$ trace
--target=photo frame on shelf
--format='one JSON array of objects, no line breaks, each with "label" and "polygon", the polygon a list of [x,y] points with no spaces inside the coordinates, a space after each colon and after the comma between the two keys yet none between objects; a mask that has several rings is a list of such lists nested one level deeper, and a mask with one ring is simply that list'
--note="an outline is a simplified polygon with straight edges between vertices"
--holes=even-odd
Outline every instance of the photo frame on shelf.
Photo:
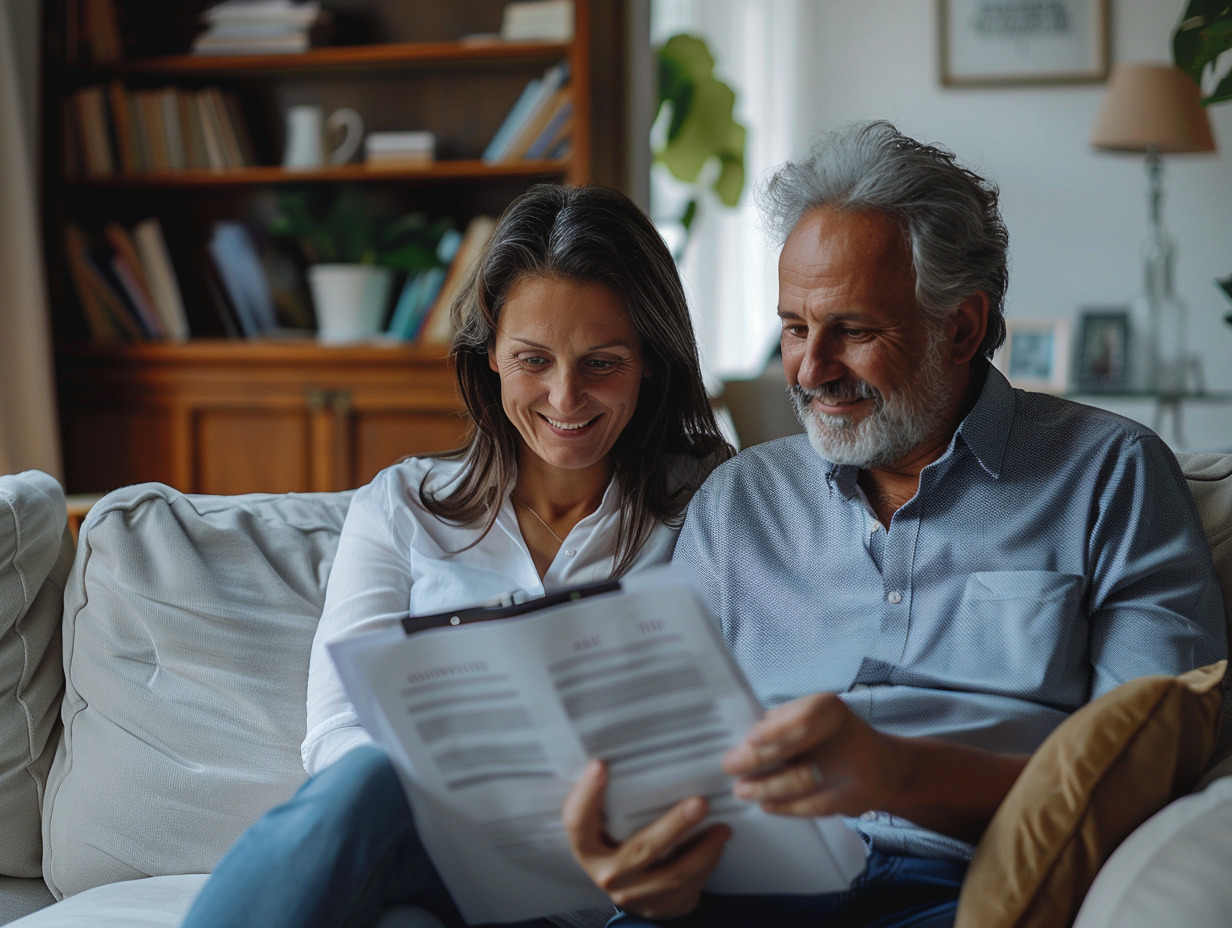
[{"label": "photo frame on shelf", "polygon": [[1100,82],[1107,78],[1109,67],[1109,0],[1053,0],[1045,4],[1034,0],[937,0],[941,84],[949,86],[993,86]]},{"label": "photo frame on shelf", "polygon": [[1074,361],[1074,381],[1077,391],[1093,393],[1115,393],[1127,391],[1130,387],[1131,345],[1131,329],[1130,314],[1127,307],[1093,307],[1081,309],[1078,317],[1077,340]]},{"label": "photo frame on shelf", "polygon": [[1015,387],[1031,390],[1059,393],[1067,389],[1070,360],[1070,325],[1067,319],[1006,319],[1007,339],[993,362]]}]

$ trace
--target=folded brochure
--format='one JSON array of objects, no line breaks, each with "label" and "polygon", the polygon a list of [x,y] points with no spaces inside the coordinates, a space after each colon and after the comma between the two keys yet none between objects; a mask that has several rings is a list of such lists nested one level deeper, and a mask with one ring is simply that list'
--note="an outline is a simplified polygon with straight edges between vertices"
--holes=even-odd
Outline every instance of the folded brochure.
[{"label": "folded brochure", "polygon": [[704,796],[710,805],[707,824],[725,821],[734,831],[706,888],[719,894],[818,893],[845,890],[865,865],[863,842],[837,817],[811,819],[771,815],[732,796],[732,779],[720,770],[721,758],[763,713],[696,592],[679,570],[668,565],[604,585],[565,590],[531,603],[410,618],[402,624],[332,643],[329,648],[364,727],[390,755],[407,791],[421,839],[468,924],[513,921],[578,909],[608,901],[573,858],[559,810],[590,758],[603,758],[610,772],[605,811],[608,833],[621,841],[687,796]]}]

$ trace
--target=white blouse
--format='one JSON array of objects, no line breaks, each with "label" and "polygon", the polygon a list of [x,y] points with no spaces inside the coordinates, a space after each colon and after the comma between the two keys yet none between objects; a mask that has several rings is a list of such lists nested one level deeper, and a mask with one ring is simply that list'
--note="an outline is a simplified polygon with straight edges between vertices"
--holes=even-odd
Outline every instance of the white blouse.
[{"label": "white blouse", "polygon": [[[609,485],[598,508],[570,530],[542,581],[521,533],[510,499],[507,495],[490,532],[472,548],[477,529],[446,524],[424,508],[419,497],[420,482],[430,473],[429,487],[441,487],[459,474],[461,462],[417,457],[383,470],[371,483],[357,491],[349,508],[328,582],[323,612],[312,646],[307,694],[307,735],[302,746],[302,760],[309,775],[318,772],[355,747],[372,741],[360,723],[326,648],[326,644],[397,622],[408,614],[422,614],[492,602],[511,593],[520,601],[562,586],[604,580],[612,575],[620,512],[620,493],[615,479]],[[633,571],[669,560],[679,530],[658,523],[629,568]],[[699,465],[681,457],[682,471],[699,470],[686,476],[695,487],[703,474]]]}]

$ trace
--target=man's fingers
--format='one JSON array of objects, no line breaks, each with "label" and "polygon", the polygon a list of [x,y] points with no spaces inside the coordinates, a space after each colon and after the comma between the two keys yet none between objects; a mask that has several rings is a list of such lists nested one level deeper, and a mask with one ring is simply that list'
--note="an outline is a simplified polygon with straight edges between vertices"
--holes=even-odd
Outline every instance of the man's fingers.
[{"label": "man's fingers", "polygon": [[736,776],[756,775],[797,758],[805,751],[826,741],[836,734],[851,712],[840,699],[832,694],[815,694],[778,706],[771,710],[749,730],[745,741],[728,752],[723,758],[722,767],[726,773]]},{"label": "man's fingers", "polygon": [[733,788],[734,795],[741,800],[764,802],[771,800],[791,800],[814,796],[837,785],[826,777],[820,765],[808,755],[794,762],[762,775],[746,777],[737,781]]}]

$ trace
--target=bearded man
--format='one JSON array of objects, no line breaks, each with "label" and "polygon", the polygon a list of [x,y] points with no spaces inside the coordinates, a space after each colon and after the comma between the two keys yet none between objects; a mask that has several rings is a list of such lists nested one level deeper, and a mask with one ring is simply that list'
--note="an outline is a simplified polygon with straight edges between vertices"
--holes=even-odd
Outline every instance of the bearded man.
[{"label": "bearded man", "polygon": [[722,826],[694,835],[706,803],[694,796],[620,846],[601,835],[602,767],[595,764],[571,796],[565,815],[579,861],[626,911],[617,922],[629,927],[679,918],[682,925],[951,926],[961,881],[974,844],[1032,752],[1073,710],[1130,678],[1153,673],[1177,674],[1224,658],[1227,648],[1219,589],[1193,504],[1173,456],[1153,431],[1107,412],[1013,388],[989,362],[1003,340],[1008,241],[994,185],[958,164],[952,154],[906,137],[878,121],[824,138],[805,159],[779,168],[759,192],[763,215],[781,243],[778,311],[790,397],[808,434],[752,447],[715,471],[691,503],[674,557],[695,575],[730,647],[769,713],[724,760],[738,796],[781,815],[845,815],[868,847],[868,867],[849,892],[816,897],[717,897],[700,892],[726,839]]}]

